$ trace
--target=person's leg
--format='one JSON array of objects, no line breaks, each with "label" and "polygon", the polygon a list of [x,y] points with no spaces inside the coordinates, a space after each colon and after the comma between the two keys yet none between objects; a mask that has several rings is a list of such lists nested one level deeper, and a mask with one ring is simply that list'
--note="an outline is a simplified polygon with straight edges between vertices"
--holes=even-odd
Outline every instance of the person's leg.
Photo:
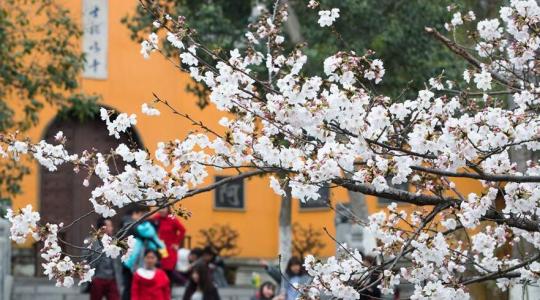
[{"label": "person's leg", "polygon": [[113,279],[108,281],[107,291],[106,296],[107,300],[120,300],[120,297],[119,292],[117,286],[116,280]]},{"label": "person's leg", "polygon": [[90,300],[102,300],[102,299],[105,294],[106,284],[99,278],[94,278],[91,283],[90,290]]},{"label": "person's leg", "polygon": [[123,277],[123,287],[122,300],[131,300],[131,290],[132,274],[130,269],[128,268],[123,267],[122,269]]},{"label": "person's leg", "polygon": [[174,277],[174,276],[171,270],[164,270],[169,280],[169,286],[172,291],[172,289],[175,282]]}]

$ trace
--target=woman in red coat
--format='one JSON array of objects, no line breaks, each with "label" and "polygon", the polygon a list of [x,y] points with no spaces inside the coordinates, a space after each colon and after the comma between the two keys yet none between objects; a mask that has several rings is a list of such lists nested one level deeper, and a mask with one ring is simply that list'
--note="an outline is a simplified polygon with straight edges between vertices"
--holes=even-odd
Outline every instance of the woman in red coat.
[{"label": "woman in red coat", "polygon": [[168,256],[162,259],[159,266],[166,272],[171,281],[178,281],[176,278],[175,269],[177,261],[177,253],[183,241],[185,235],[186,229],[175,216],[170,213],[170,209],[168,207],[160,210],[153,220],[158,229],[158,236],[166,245]]},{"label": "woman in red coat", "polygon": [[131,300],[171,300],[171,293],[169,279],[164,271],[156,267],[159,259],[159,255],[155,250],[147,249],[144,254],[144,268],[140,268],[134,273],[133,280],[131,287]]}]

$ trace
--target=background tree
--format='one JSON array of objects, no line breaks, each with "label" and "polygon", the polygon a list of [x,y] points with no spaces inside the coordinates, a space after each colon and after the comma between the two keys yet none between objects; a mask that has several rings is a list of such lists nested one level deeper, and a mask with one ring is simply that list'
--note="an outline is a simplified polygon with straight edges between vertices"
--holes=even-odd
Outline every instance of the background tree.
[{"label": "background tree", "polygon": [[[96,112],[96,105],[88,105],[96,102],[97,98],[79,94],[79,74],[83,68],[84,59],[78,41],[82,33],[79,27],[72,19],[69,13],[58,1],[50,0],[25,1],[21,0],[2,0],[0,6],[0,134],[15,131],[23,132],[39,123],[39,113],[47,103],[63,110],[66,115],[76,112],[77,116],[86,116],[89,110]],[[20,181],[29,171],[23,161],[0,160],[0,201],[8,201],[12,196],[21,193]],[[80,108],[68,110],[74,104]]]},{"label": "background tree", "polygon": [[317,256],[321,253],[319,251],[325,247],[325,244],[322,240],[323,233],[321,230],[314,228],[312,224],[305,226],[299,223],[294,223],[292,228],[293,234],[292,246],[293,248],[293,255],[302,258],[309,254]]},{"label": "background tree", "polygon": [[213,226],[205,229],[201,229],[199,233],[202,239],[197,243],[201,246],[204,247],[208,246],[212,248],[218,256],[223,257],[229,257],[238,255],[240,251],[237,244],[239,236],[238,230],[233,229],[229,224],[214,224]]},{"label": "background tree", "polygon": [[[492,15],[501,0],[480,1],[464,0],[453,1],[449,0],[436,1],[426,0],[405,1],[401,0],[327,0],[319,1],[321,6],[342,8],[342,22],[335,24],[334,35],[318,30],[317,17],[306,5],[307,0],[281,0],[289,5],[289,15],[302,20],[301,25],[295,21],[292,28],[287,24],[285,47],[289,50],[294,48],[297,43],[304,41],[308,43],[305,53],[309,58],[305,70],[307,74],[315,74],[325,58],[338,51],[352,50],[361,53],[369,49],[375,51],[379,57],[385,57],[385,67],[387,71],[384,82],[377,87],[380,91],[393,96],[399,96],[407,87],[406,95],[410,96],[422,88],[424,79],[439,74],[443,69],[450,78],[458,75],[466,64],[460,61],[456,61],[451,52],[424,33],[424,28],[428,26],[443,30],[444,23],[449,20],[448,5],[457,6],[463,9],[476,9],[481,17]],[[148,7],[158,7],[172,16],[183,15],[188,21],[189,27],[197,32],[197,40],[213,49],[219,49],[225,54],[233,48],[244,48],[246,27],[262,13],[272,11],[275,0],[206,1],[194,0],[143,0]],[[135,12],[125,17],[123,21],[130,30],[132,39],[140,43],[152,31],[156,31],[153,25],[154,19],[139,5]],[[208,104],[207,92],[203,86],[192,84],[187,88],[198,96],[198,104],[201,108]],[[171,56],[173,48],[168,43],[164,43],[165,52]]]}]

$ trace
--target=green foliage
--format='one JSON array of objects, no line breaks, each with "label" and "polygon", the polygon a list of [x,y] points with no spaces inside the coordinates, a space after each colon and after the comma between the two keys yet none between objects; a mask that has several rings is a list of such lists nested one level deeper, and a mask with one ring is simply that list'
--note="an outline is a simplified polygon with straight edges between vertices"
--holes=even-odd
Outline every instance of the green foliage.
[{"label": "green foliage", "polygon": [[[383,59],[385,66],[386,74],[380,86],[383,92],[395,96],[401,93],[403,88],[409,86],[414,89],[421,88],[423,83],[426,79],[439,73],[444,69],[447,74],[455,74],[464,67],[453,59],[452,54],[425,33],[424,28],[428,26],[443,30],[443,24],[451,18],[446,8],[452,1],[443,0],[439,1],[425,0],[404,1],[394,0],[330,0],[321,2],[322,7],[341,7],[341,16],[335,24],[335,30],[339,35],[330,33],[326,30],[317,30],[311,27],[302,27],[302,34],[308,42],[311,50],[311,57],[319,66],[325,57],[340,50],[351,50],[362,53],[369,49],[374,50],[377,56]],[[297,1],[295,7],[300,20],[315,25],[318,17],[314,11],[302,5],[301,1]]]},{"label": "green foliage", "polygon": [[[79,39],[82,33],[78,26],[72,19],[68,11],[54,0],[1,0],[0,6],[0,134],[8,132],[25,131],[38,124],[40,111],[48,104],[58,107],[67,107],[75,103],[82,103],[88,100],[95,102],[95,97],[88,97],[82,94],[72,95],[79,88],[78,77],[83,67],[84,57],[79,50]],[[20,162],[1,160],[0,165],[0,199],[5,199],[21,192],[20,181],[30,171]]]},{"label": "green foliage", "polygon": [[[185,16],[191,28],[197,30],[200,34],[201,41],[213,48],[231,49],[235,42],[240,41],[249,22],[253,1],[245,0],[238,1],[222,0],[209,1],[205,0],[161,0],[159,1],[143,1],[150,7],[158,7],[165,10],[165,13],[171,16]],[[144,9],[140,6],[138,6],[133,16],[126,16],[122,21],[131,30],[131,38],[140,42],[146,37],[152,26],[152,23],[155,19]]]},{"label": "green foliage", "polygon": [[[289,0],[288,2],[300,22],[300,30],[303,40],[309,45],[305,49],[309,59],[305,69],[307,76],[320,72],[324,58],[338,51],[355,51],[362,54],[368,49],[376,51],[376,56],[383,59],[387,71],[384,80],[377,88],[382,92],[394,97],[402,94],[403,90],[407,88],[406,96],[414,96],[417,90],[422,88],[426,79],[444,72],[449,77],[459,76],[464,66],[461,60],[457,60],[450,52],[423,31],[426,26],[435,27],[444,32],[443,24],[452,18],[446,7],[451,4],[457,5],[463,9],[482,9],[487,12],[494,1],[483,1],[488,3],[484,5],[482,1],[460,0],[456,1],[444,0],[325,0],[319,1],[321,10],[336,7],[341,9],[340,17],[333,28],[320,28],[317,22],[319,9],[312,10],[306,7],[308,0]],[[190,28],[195,29],[201,42],[215,49],[227,50],[236,47],[242,47],[243,36],[249,23],[253,21],[252,10],[256,3],[264,5],[269,12],[275,0],[243,1],[160,0],[144,2],[151,7],[163,9],[171,16],[185,16]],[[139,6],[133,15],[125,17],[123,21],[131,31],[133,39],[140,42],[151,31],[153,19],[150,13]],[[192,84],[187,89],[199,98],[197,105],[203,108],[207,103],[207,94]],[[285,47],[291,49],[295,46],[289,40]],[[172,55],[166,43],[165,48]]]},{"label": "green foliage", "polygon": [[92,97],[82,94],[74,94],[69,97],[65,106],[64,104],[58,112],[57,117],[61,119],[68,119],[77,120],[83,122],[95,119],[99,115],[99,111],[101,106],[98,103],[99,97],[96,96]]},{"label": "green foliage", "polygon": [[236,256],[240,253],[240,249],[238,247],[238,243],[239,235],[238,231],[227,224],[215,224],[211,227],[199,230],[199,232],[201,239],[198,244],[199,246],[204,247],[210,247],[218,256],[223,257],[229,257]]}]

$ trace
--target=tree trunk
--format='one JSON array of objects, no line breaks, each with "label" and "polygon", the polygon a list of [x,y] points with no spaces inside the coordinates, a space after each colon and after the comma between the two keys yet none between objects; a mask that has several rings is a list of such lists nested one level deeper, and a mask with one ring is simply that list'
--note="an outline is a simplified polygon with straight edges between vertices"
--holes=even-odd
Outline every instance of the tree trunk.
[{"label": "tree trunk", "polygon": [[[510,149],[509,152],[510,160],[517,164],[517,170],[524,173],[527,168],[527,161],[531,160],[535,162],[538,158],[538,154],[523,147],[520,149]],[[525,286],[520,284],[518,284],[511,287],[508,293],[510,300],[525,299],[539,299],[540,295],[540,288],[530,285]],[[513,245],[511,256],[515,257],[525,257],[536,251],[533,245],[521,239],[520,242]],[[512,97],[508,97],[508,102],[511,109],[516,107]]]},{"label": "tree trunk", "polygon": [[292,231],[291,226],[292,218],[291,214],[292,206],[292,201],[291,190],[288,184],[284,189],[286,193],[282,198],[281,203],[279,219],[279,254],[281,257],[280,264],[280,268],[282,269],[283,273],[288,261],[292,255]]},{"label": "tree trunk", "polygon": [[350,201],[350,207],[352,212],[358,219],[358,220],[367,222],[369,216],[367,206],[365,200],[365,195],[361,193],[352,191],[348,191],[348,193]]},{"label": "tree trunk", "polygon": [[[284,272],[288,261],[292,255],[292,229],[291,225],[292,221],[292,197],[290,188],[287,183],[284,189],[286,194],[282,197],[279,218],[279,255],[281,256],[280,265],[282,272]],[[288,19],[285,25],[287,32],[294,43],[302,42],[303,38],[300,31],[300,24],[296,14],[290,3],[288,3]]]},{"label": "tree trunk", "polygon": [[368,222],[368,217],[369,215],[365,199],[366,197],[364,194],[352,191],[348,191],[351,212],[352,212],[356,219],[351,223],[350,236],[350,240],[349,245],[350,247],[359,249],[363,254],[368,255],[372,255],[372,250],[376,245],[376,241],[373,235],[367,231],[365,226],[359,224],[359,222],[366,223]]},{"label": "tree trunk", "polygon": [[[292,230],[291,226],[292,218],[292,202],[291,189],[288,184],[284,187],[285,195],[281,199],[281,207],[279,213],[279,255],[281,256],[280,265],[281,271],[284,272],[288,262],[292,255]],[[293,8],[287,0],[284,0],[285,3],[289,4],[287,10],[288,16],[287,21],[285,24],[285,28],[293,43],[298,43],[304,40],[300,31],[300,23]]]},{"label": "tree trunk", "polygon": [[303,41],[303,39],[302,35],[300,31],[300,24],[298,20],[298,18],[291,4],[290,3],[287,10],[288,16],[288,18],[285,24],[285,26],[286,30],[289,35],[292,42],[295,43],[299,43]]}]

